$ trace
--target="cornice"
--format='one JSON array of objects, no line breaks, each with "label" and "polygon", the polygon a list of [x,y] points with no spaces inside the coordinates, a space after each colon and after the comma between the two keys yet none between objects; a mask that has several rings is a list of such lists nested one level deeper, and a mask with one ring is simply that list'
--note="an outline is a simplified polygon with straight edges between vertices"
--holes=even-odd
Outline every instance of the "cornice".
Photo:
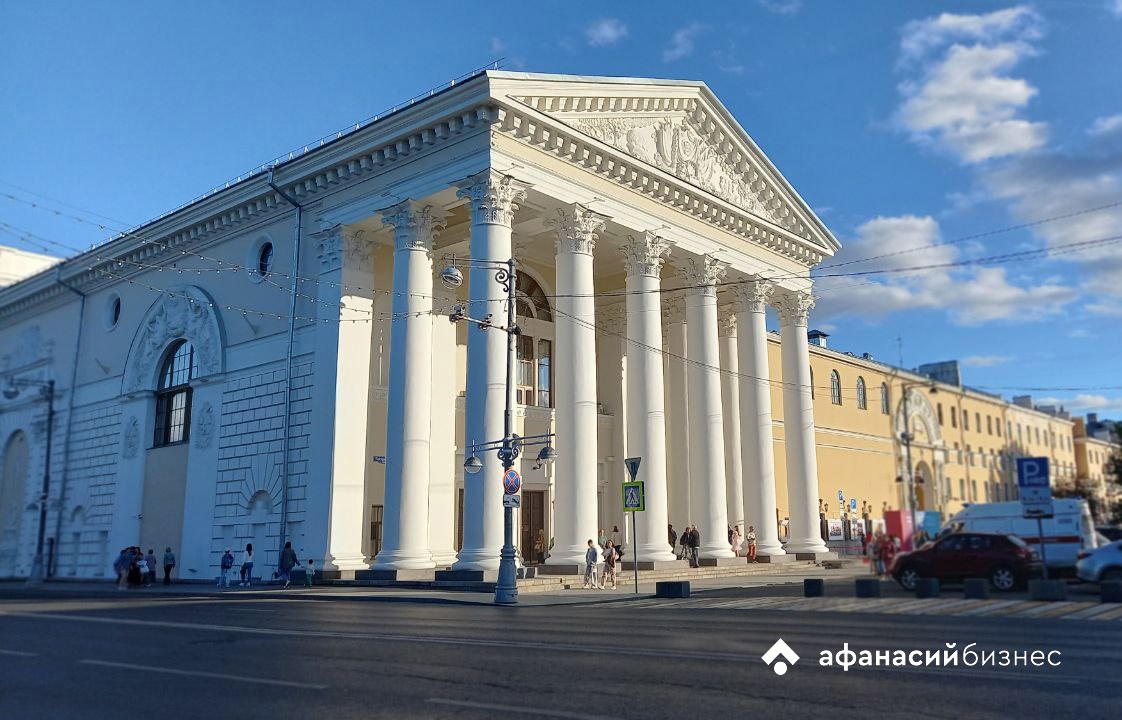
[{"label": "cornice", "polygon": [[[699,126],[714,144],[729,155],[731,165],[744,174],[746,183],[761,183],[765,174],[750,166],[748,151],[735,148],[731,133],[719,127],[714,117],[706,112],[696,98],[555,97],[536,96],[508,97],[495,99],[500,105],[495,131],[560,158],[589,172],[603,176],[631,190],[648,196],[810,268],[818,264],[833,248],[827,249],[813,240],[749,212],[711,193],[632,156],[567,124],[546,111],[565,117],[566,112],[631,113],[623,117],[635,117],[634,112],[675,113],[688,118],[694,126]],[[819,226],[797,211],[798,221],[802,227]],[[793,202],[782,206],[789,214],[797,209]]]}]

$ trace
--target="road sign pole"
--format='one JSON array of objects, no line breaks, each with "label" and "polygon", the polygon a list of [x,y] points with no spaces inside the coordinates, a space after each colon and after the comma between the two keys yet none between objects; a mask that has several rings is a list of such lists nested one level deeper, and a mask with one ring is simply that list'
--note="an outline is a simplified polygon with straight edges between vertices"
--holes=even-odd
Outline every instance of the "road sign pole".
[{"label": "road sign pole", "polygon": [[1040,551],[1043,568],[1043,579],[1047,580],[1049,579],[1046,558],[1043,527],[1043,518],[1038,516],[1037,518],[1038,526],[1038,534],[1040,542]]},{"label": "road sign pole", "polygon": [[639,546],[637,534],[636,513],[633,509],[631,513],[632,519],[632,530],[633,546],[632,550],[633,562],[634,588],[635,593],[638,594],[639,578],[639,564],[637,553],[638,546]]}]

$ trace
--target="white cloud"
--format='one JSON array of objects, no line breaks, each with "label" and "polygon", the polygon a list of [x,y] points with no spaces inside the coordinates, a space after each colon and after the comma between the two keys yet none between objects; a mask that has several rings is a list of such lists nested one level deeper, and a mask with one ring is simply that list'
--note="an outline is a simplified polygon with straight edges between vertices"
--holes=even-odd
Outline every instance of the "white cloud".
[{"label": "white cloud", "polygon": [[689,56],[694,52],[696,40],[705,27],[696,22],[679,29],[672,35],[669,45],[663,50],[662,57],[665,62],[673,62]]},{"label": "white cloud", "polygon": [[595,47],[604,47],[614,45],[628,36],[628,28],[622,21],[616,18],[600,18],[593,22],[585,28],[584,34],[588,45]]},{"label": "white cloud", "polygon": [[[1087,133],[1093,136],[1110,135],[1122,129],[1122,113],[1110,116],[1097,118],[1088,130]],[[1122,4],[1122,0],[1118,1]]]},{"label": "white cloud", "polygon": [[1108,0],[1108,10],[1116,17],[1122,18],[1122,0]]},{"label": "white cloud", "polygon": [[1009,356],[986,355],[986,356],[979,355],[977,356],[969,356],[962,359],[961,364],[965,366],[980,367],[992,367],[1009,363],[1013,358]]},{"label": "white cloud", "polygon": [[[759,5],[770,12],[778,14],[791,15],[798,13],[801,9],[803,4],[802,0],[758,0]],[[1117,1],[1122,3],[1122,0]]]},{"label": "white cloud", "polygon": [[1042,406],[1057,406],[1062,407],[1076,415],[1092,412],[1107,410],[1122,410],[1122,397],[1110,398],[1100,394],[1081,394],[1066,398],[1052,397],[1035,398],[1035,404]]},{"label": "white cloud", "polygon": [[904,99],[895,120],[919,142],[943,146],[968,164],[1022,153],[1042,147],[1047,140],[1048,124],[1024,119],[1017,115],[1039,91],[1025,80],[1007,75],[1024,59],[1036,53],[1030,42],[1040,37],[1040,16],[1025,6],[982,15],[960,15],[946,14],[906,24],[901,43],[901,65],[913,75],[898,86]]},{"label": "white cloud", "polygon": [[507,47],[504,41],[501,38],[495,37],[490,38],[490,51],[491,55],[498,55],[506,51]]},{"label": "white cloud", "polygon": [[[881,317],[896,312],[919,309],[944,310],[957,325],[977,325],[994,321],[1031,322],[1055,315],[1077,297],[1076,290],[1054,283],[1027,285],[1010,282],[1003,267],[938,268],[873,276],[855,284],[852,277],[820,277],[814,285],[821,298],[817,304],[816,316],[824,319],[842,315]],[[954,245],[940,244],[940,229],[934,217],[877,217],[860,226],[854,239],[844,244],[842,249],[828,264],[881,256],[874,260],[863,260],[837,268],[838,272],[877,270],[904,270],[912,267],[945,264],[961,259],[961,250]]]}]

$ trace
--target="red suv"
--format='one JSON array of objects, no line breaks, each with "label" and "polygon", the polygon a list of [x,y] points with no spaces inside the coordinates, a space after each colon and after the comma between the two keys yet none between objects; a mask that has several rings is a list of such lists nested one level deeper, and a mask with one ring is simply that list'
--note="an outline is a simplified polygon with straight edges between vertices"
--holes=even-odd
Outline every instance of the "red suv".
[{"label": "red suv", "polygon": [[897,554],[892,569],[892,576],[906,590],[914,590],[919,578],[935,578],[942,582],[954,582],[969,578],[988,578],[995,589],[1002,591],[1011,590],[1042,574],[1042,564],[1038,555],[1016,536],[985,533],[952,533],[927,543],[916,551]]}]

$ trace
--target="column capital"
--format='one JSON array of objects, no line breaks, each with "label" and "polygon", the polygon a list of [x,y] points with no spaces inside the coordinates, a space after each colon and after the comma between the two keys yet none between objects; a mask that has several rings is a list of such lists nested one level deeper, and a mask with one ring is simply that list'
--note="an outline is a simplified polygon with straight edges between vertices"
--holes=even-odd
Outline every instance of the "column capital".
[{"label": "column capital", "polygon": [[719,337],[728,338],[737,336],[737,318],[736,314],[731,312],[718,317],[718,333]]},{"label": "column capital", "polygon": [[558,237],[556,243],[556,248],[559,253],[564,252],[592,255],[599,231],[603,229],[608,218],[595,212],[580,204],[575,203],[567,208],[560,208],[558,212],[559,218],[551,223],[557,229]]},{"label": "column capital", "polygon": [[650,231],[645,231],[640,236],[629,235],[621,250],[623,256],[627,276],[641,276],[660,277],[665,258],[669,255],[672,245],[668,240]]},{"label": "column capital", "polygon": [[490,168],[455,183],[458,188],[456,196],[469,201],[473,224],[495,224],[510,227],[519,202],[525,198],[529,184],[517,180],[511,176],[499,173]]},{"label": "column capital", "polygon": [[430,204],[414,200],[408,200],[380,211],[384,223],[394,228],[394,241],[395,251],[410,250],[420,250],[430,254],[433,249],[435,238],[445,226],[445,216],[442,210]]},{"label": "column capital", "polygon": [[703,256],[686,258],[685,265],[679,271],[680,276],[690,286],[686,291],[691,294],[697,294],[716,297],[716,283],[723,278],[730,264],[719,260],[708,254]]},{"label": "column capital", "polygon": [[341,269],[342,267],[366,271],[372,270],[373,262],[373,244],[367,237],[363,230],[346,230],[344,225],[336,224],[309,235],[316,245],[317,257],[321,263],[320,272],[325,273]]},{"label": "column capital", "polygon": [[800,291],[788,291],[779,296],[775,302],[780,316],[781,324],[807,327],[809,312],[815,303],[815,297],[808,292]]},{"label": "column capital", "polygon": [[746,309],[751,312],[761,313],[765,311],[768,302],[775,290],[774,284],[766,280],[755,278],[744,282],[738,285],[735,290],[736,301],[741,309]]}]

